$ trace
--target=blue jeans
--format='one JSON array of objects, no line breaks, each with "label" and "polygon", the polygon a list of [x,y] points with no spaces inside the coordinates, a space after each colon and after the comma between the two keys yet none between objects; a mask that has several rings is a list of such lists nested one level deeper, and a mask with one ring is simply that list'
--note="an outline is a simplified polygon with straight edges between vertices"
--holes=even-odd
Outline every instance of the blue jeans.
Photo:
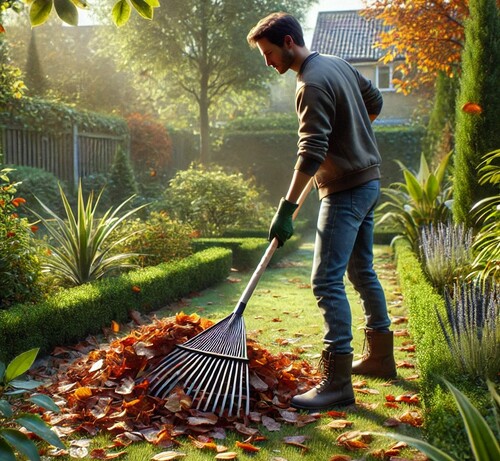
[{"label": "blue jeans", "polygon": [[345,290],[344,279],[345,272],[361,298],[367,328],[378,330],[387,330],[390,325],[384,292],[373,268],[373,247],[374,209],[380,195],[380,180],[374,180],[352,189],[332,194],[322,199],[319,212],[311,280],[313,292],[325,320],[325,334],[324,338],[325,348],[337,353],[352,353],[352,316]]}]

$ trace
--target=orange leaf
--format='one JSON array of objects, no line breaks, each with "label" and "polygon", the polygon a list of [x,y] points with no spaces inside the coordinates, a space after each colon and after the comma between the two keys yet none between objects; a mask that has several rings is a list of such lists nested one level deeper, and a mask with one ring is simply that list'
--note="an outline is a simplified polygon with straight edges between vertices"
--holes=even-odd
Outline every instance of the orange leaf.
[{"label": "orange leaf", "polygon": [[0,26],[0,33],[5,33],[5,29],[1,23]]},{"label": "orange leaf", "polygon": [[111,323],[111,328],[114,333],[118,333],[120,330],[120,326],[117,322],[113,320]]},{"label": "orange leaf", "polygon": [[462,111],[469,114],[481,114],[482,112],[482,107],[476,103],[468,102],[462,106]]},{"label": "orange leaf", "polygon": [[141,292],[141,288],[139,286],[135,285],[133,286],[132,287],[132,291],[135,293],[139,293]]},{"label": "orange leaf", "polygon": [[236,441],[236,446],[241,449],[248,452],[256,452],[260,451],[260,448],[255,446],[251,444],[246,442],[242,442]]},{"label": "orange leaf", "polygon": [[74,391],[74,396],[79,400],[84,400],[92,396],[92,391],[90,388],[86,387],[80,387]]},{"label": "orange leaf", "polygon": [[26,202],[27,201],[23,198],[19,197],[12,199],[12,203],[15,207],[19,207],[21,204],[25,204]]}]

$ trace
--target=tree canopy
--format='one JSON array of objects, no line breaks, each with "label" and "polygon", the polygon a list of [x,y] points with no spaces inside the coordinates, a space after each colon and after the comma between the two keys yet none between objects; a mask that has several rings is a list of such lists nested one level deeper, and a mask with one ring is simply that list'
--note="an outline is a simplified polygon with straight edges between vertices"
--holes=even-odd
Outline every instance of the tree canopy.
[{"label": "tree canopy", "polygon": [[108,48],[108,54],[138,75],[146,76],[145,85],[153,86],[159,98],[166,93],[171,100],[179,101],[184,95],[197,105],[201,144],[200,159],[203,163],[209,160],[209,110],[218,105],[230,91],[242,92],[260,88],[273,74],[267,69],[258,53],[250,49],[246,41],[246,34],[259,19],[273,11],[286,10],[300,18],[314,0],[169,0],[163,0],[161,8],[156,11],[154,21],[145,22],[133,17],[127,27],[111,33],[104,32],[107,38],[100,41]]},{"label": "tree canopy", "polygon": [[399,89],[404,92],[408,92],[419,87],[434,83],[437,73],[442,72],[450,77],[457,73],[464,41],[464,21],[468,14],[468,0],[374,0],[369,3],[369,8],[364,11],[365,16],[382,20],[386,28],[381,34],[378,46],[387,52],[384,58],[385,63],[393,61],[399,56],[405,56],[405,61],[398,66],[405,78],[396,82]]}]

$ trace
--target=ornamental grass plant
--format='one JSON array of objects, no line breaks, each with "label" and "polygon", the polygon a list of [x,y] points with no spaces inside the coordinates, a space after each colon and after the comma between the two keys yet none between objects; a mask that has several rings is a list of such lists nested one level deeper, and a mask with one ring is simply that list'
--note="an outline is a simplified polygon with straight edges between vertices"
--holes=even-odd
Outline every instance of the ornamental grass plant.
[{"label": "ornamental grass plant", "polygon": [[96,199],[91,191],[85,203],[83,195],[81,182],[78,188],[76,212],[75,214],[68,199],[60,185],[60,195],[66,215],[62,217],[40,201],[39,202],[47,217],[34,212],[46,229],[49,236],[49,242],[47,246],[47,252],[42,263],[42,270],[59,280],[63,286],[75,286],[98,279],[117,271],[135,266],[128,261],[135,254],[125,253],[114,253],[113,249],[126,240],[133,234],[123,235],[118,238],[114,231],[135,213],[147,205],[142,205],[126,212],[121,212],[133,198],[133,196],[123,202],[115,208],[109,208],[102,216],[98,217],[99,194]]},{"label": "ornamental grass plant", "polygon": [[453,359],[457,368],[470,377],[484,378],[488,377],[493,379],[500,369],[500,330],[499,319],[500,285],[482,287],[476,283],[455,283],[452,290],[448,289],[445,292],[446,319],[437,311],[438,319]]},{"label": "ornamental grass plant", "polygon": [[454,225],[450,222],[433,224],[422,228],[420,242],[420,255],[425,272],[429,279],[439,292],[443,292],[445,286],[452,284],[454,280],[462,274],[466,274],[473,260],[472,251],[473,234],[471,229],[467,229],[462,225]]}]

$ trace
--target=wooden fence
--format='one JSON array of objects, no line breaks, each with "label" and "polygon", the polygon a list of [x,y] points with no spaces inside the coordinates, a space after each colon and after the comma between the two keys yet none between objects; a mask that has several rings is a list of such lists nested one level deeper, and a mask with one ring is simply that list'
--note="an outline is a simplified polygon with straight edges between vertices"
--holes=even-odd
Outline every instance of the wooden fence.
[{"label": "wooden fence", "polygon": [[111,166],[117,147],[121,146],[128,150],[128,140],[126,136],[116,136],[104,134],[79,132],[78,127],[74,126],[72,131],[58,134],[46,133],[20,128],[5,127],[1,129],[1,149],[4,164],[10,164],[37,167],[53,173],[61,180],[77,186],[79,178],[96,173],[107,173]]}]

